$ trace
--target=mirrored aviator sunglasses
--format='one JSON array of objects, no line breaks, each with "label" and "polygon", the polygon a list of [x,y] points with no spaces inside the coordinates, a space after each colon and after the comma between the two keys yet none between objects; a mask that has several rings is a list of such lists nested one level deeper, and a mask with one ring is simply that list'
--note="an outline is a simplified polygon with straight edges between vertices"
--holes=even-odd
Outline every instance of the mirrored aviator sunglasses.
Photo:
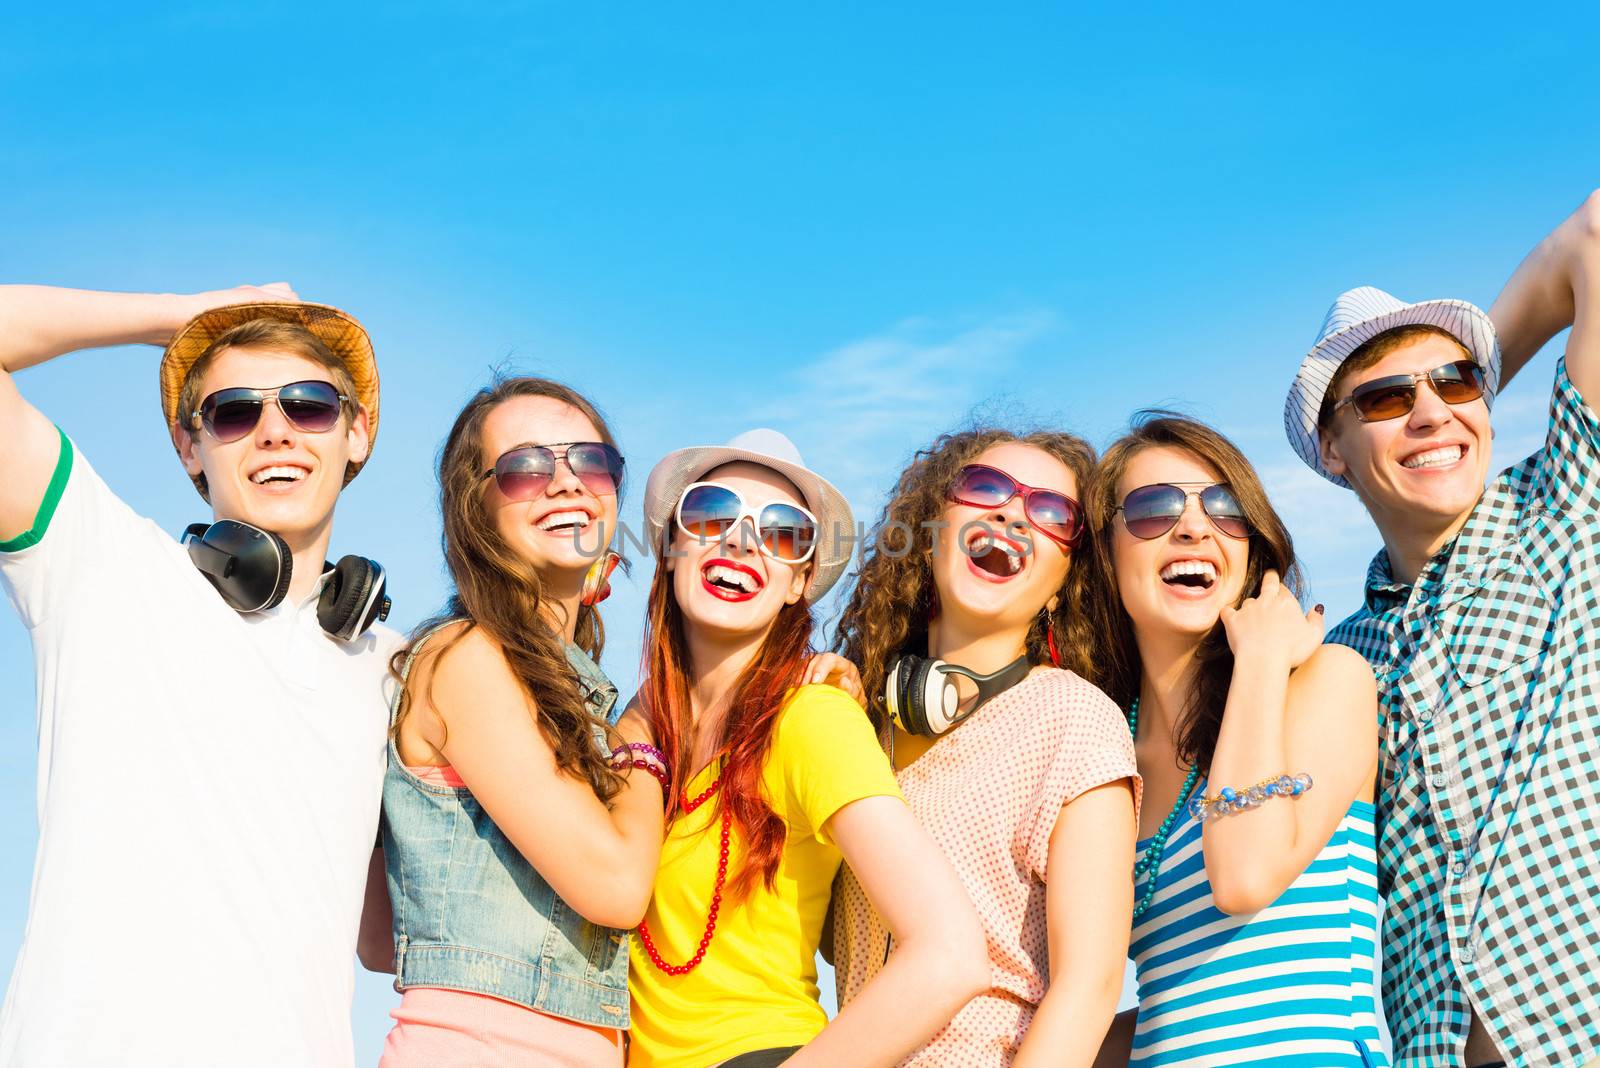
[{"label": "mirrored aviator sunglasses", "polygon": [[1241,505],[1227,484],[1163,483],[1143,486],[1130,491],[1116,510],[1122,513],[1125,526],[1130,534],[1142,540],[1149,540],[1163,536],[1174,528],[1185,511],[1190,496],[1198,496],[1202,510],[1216,529],[1228,537],[1243,539],[1249,536],[1250,528]]},{"label": "mirrored aviator sunglasses", "polygon": [[681,532],[703,544],[718,541],[748,518],[752,521],[758,538],[760,551],[777,561],[789,564],[800,564],[810,559],[815,549],[817,523],[815,517],[805,508],[783,502],[767,503],[757,512],[751,509],[739,493],[730,487],[715,482],[694,483],[682,493],[676,512],[676,522]]},{"label": "mirrored aviator sunglasses", "polygon": [[542,496],[555,476],[558,463],[564,462],[575,477],[595,496],[616,495],[622,481],[625,460],[614,447],[604,442],[572,442],[547,445],[524,445],[507,451],[497,459],[493,468],[483,474],[484,480],[493,477],[500,493],[511,501],[527,501]]},{"label": "mirrored aviator sunglasses", "polygon": [[1415,407],[1419,382],[1427,380],[1441,400],[1450,405],[1462,404],[1477,400],[1483,395],[1485,382],[1482,369],[1472,360],[1461,360],[1423,372],[1386,376],[1366,382],[1354,388],[1350,396],[1335,406],[1334,411],[1347,405],[1353,408],[1358,419],[1363,422],[1385,421],[1408,415]]},{"label": "mirrored aviator sunglasses", "polygon": [[1074,548],[1081,536],[1084,524],[1082,509],[1078,501],[1060,491],[1024,485],[1003,471],[981,464],[969,464],[958,472],[948,495],[951,502],[986,509],[999,508],[1020,494],[1023,498],[1024,515],[1032,526],[1065,548]]},{"label": "mirrored aviator sunglasses", "polygon": [[332,383],[319,380],[306,380],[267,390],[244,387],[234,387],[217,391],[207,396],[193,415],[191,424],[196,430],[202,427],[217,441],[226,443],[238,440],[253,432],[259,423],[266,403],[272,401],[291,425],[303,433],[324,433],[336,427],[346,398]]}]

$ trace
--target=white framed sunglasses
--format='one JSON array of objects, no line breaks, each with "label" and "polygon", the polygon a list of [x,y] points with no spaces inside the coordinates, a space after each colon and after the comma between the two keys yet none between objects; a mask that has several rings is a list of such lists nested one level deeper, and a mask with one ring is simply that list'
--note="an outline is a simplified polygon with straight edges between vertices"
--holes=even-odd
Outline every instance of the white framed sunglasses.
[{"label": "white framed sunglasses", "polygon": [[756,534],[761,552],[779,562],[793,565],[807,562],[815,552],[818,521],[810,511],[800,506],[784,502],[770,502],[758,510],[751,507],[735,489],[717,482],[697,482],[688,486],[680,497],[675,512],[676,526],[686,535],[704,544],[717,541],[749,519]]}]

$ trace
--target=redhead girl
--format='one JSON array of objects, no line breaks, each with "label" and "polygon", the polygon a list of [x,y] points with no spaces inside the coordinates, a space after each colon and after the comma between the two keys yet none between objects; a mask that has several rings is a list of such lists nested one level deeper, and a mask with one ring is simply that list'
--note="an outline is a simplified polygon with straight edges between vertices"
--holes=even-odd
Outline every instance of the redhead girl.
[{"label": "redhead girl", "polygon": [[[987,941],[986,990],[902,1063],[928,1066],[1089,1065],[1100,1045],[1120,993],[1132,903],[1130,871],[1140,786],[1125,722],[1107,697],[1066,666],[1085,646],[1084,628],[1067,606],[1082,529],[1079,489],[1094,464],[1091,448],[1068,433],[1041,432],[1019,437],[996,429],[942,436],[904,471],[865,554],[856,589],[840,625],[840,648],[858,664],[909,808],[959,874],[979,911]],[[850,1012],[905,953],[853,862],[835,899],[835,955],[840,1003]]]},{"label": "redhead girl", "polygon": [[[892,1065],[931,1036],[982,985],[982,944],[978,923],[959,881],[907,809],[859,703],[831,685],[800,685],[813,626],[811,605],[841,576],[853,531],[849,507],[835,488],[803,465],[791,442],[773,431],[753,431],[722,447],[679,450],[653,469],[646,489],[645,518],[659,561],[650,593],[644,681],[639,697],[672,775],[667,836],[651,902],[634,944],[631,983],[633,1018],[629,1064],[649,1068]],[[814,960],[841,857],[855,869],[862,896],[880,908],[899,946],[894,960],[830,1023],[819,1004]]]},{"label": "redhead girl", "polygon": [[384,795],[384,851],[393,918],[392,965],[403,997],[383,1053],[384,1066],[622,1065],[627,1015],[628,932],[645,912],[661,843],[663,795],[641,717],[624,717],[614,730],[616,692],[596,665],[604,635],[593,604],[603,596],[611,559],[602,555],[615,527],[624,465],[610,430],[591,402],[555,381],[514,377],[476,394],[455,422],[439,459],[444,551],[456,592],[440,616],[421,628],[401,657],[405,686],[396,708]]},{"label": "redhead girl", "polygon": [[1373,674],[1358,653],[1322,642],[1321,609],[1303,612],[1294,594],[1298,574],[1291,542],[1248,462],[1233,444],[1203,424],[1157,413],[1110,447],[1100,464],[1087,502],[1095,536],[1088,605],[1096,622],[1098,682],[1125,710],[1150,801],[1140,826],[1132,948],[1141,988],[1136,1030],[1128,1013],[1108,1037],[1105,1062],[1143,1066],[1235,1064],[1388,1065],[1379,1043],[1373,985],[1378,913],[1373,825],[1378,717]]}]

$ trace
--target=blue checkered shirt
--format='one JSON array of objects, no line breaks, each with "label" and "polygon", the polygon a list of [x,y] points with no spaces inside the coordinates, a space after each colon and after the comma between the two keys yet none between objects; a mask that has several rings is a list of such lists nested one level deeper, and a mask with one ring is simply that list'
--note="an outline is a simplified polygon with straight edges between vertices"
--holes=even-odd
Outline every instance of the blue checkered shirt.
[{"label": "blue checkered shirt", "polygon": [[1513,1065],[1583,1065],[1600,1054],[1600,636],[1600,421],[1569,381],[1564,359],[1558,367],[1545,448],[1493,480],[1455,540],[1428,562],[1412,587],[1394,581],[1382,551],[1368,570],[1364,607],[1332,630],[1328,639],[1361,651],[1378,675],[1381,691],[1382,746],[1377,817],[1379,890],[1385,901],[1382,990],[1398,1068],[1461,1065],[1471,1010],[1475,1010]]}]

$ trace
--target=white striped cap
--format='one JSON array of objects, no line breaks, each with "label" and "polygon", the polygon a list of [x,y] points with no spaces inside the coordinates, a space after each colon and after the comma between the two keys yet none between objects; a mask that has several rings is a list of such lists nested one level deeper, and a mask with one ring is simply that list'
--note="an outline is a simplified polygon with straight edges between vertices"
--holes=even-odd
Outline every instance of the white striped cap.
[{"label": "white striped cap", "polygon": [[1337,485],[1349,488],[1346,480],[1329,472],[1321,463],[1317,419],[1326,390],[1345,359],[1366,341],[1388,330],[1409,325],[1430,325],[1445,330],[1465,346],[1485,374],[1485,403],[1491,405],[1500,380],[1500,353],[1494,326],[1486,313],[1467,301],[1445,299],[1408,304],[1375,287],[1363,286],[1343,292],[1329,309],[1316,342],[1303,361],[1290,388],[1284,410],[1284,425],[1289,442],[1306,464]]}]

